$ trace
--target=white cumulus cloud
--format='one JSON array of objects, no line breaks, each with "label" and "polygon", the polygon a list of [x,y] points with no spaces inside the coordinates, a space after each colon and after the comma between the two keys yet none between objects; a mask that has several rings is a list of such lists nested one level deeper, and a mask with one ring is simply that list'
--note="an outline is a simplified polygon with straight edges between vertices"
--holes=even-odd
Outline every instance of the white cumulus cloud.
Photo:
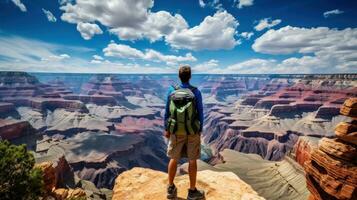
[{"label": "white cumulus cloud", "polygon": [[86,40],[88,40],[92,38],[95,34],[102,34],[103,32],[97,24],[87,23],[86,23],[81,22],[77,24],[77,29],[80,33],[82,37]]},{"label": "white cumulus cloud", "polygon": [[97,21],[106,26],[111,27],[117,27],[121,26],[128,27],[134,27],[140,23],[145,22],[147,18],[148,11],[153,5],[153,0],[108,0],[104,1],[92,0],[76,0],[74,4],[68,2],[64,5],[59,8],[65,12],[61,15],[61,19],[70,23],[88,22],[92,22]]},{"label": "white cumulus cloud", "polygon": [[236,3],[238,1],[237,7],[240,9],[244,7],[252,6],[254,4],[254,0],[235,0]]},{"label": "white cumulus cloud", "polygon": [[261,37],[257,38],[252,46],[253,50],[257,52],[276,55],[285,54],[301,54],[303,57],[293,57],[282,62],[283,66],[294,66],[309,67],[311,71],[320,71],[316,69],[326,68],[322,72],[347,72],[356,71],[357,57],[357,28],[347,28],[342,30],[332,29],[327,27],[305,28],[287,26],[276,30],[270,30],[263,34]]},{"label": "white cumulus cloud", "polygon": [[27,11],[26,6],[20,1],[22,0],[11,0],[22,12],[26,12]]},{"label": "white cumulus cloud", "polygon": [[[176,49],[205,50],[232,49],[241,42],[235,39],[236,32],[236,28],[239,24],[237,20],[230,14],[222,9],[219,0],[215,0],[209,3],[216,7],[219,11],[212,16],[208,16],[198,25],[191,28],[183,17],[179,14],[172,14],[166,11],[159,11],[155,12],[151,11],[153,4],[153,0],[109,0],[105,1],[87,0],[78,0],[76,1],[64,1],[60,9],[64,12],[61,17],[62,20],[70,23],[78,24],[76,29],[79,29],[79,24],[82,23],[90,24],[99,23],[107,28],[111,34],[115,34],[122,40],[132,40],[147,39],[153,42],[159,40],[163,40],[168,44]],[[93,34],[85,34],[85,38],[90,39]]]},{"label": "white cumulus cloud", "polygon": [[273,20],[270,18],[264,18],[263,20],[262,18],[254,28],[255,30],[260,31],[264,30],[264,29],[268,28],[268,29],[273,27],[281,23],[282,20],[280,19]]},{"label": "white cumulus cloud", "polygon": [[110,43],[107,47],[103,49],[104,55],[108,57],[116,57],[128,59],[140,59],[153,62],[164,62],[169,65],[174,65],[180,62],[193,62],[197,60],[191,53],[187,53],[185,56],[165,55],[159,52],[152,49],[146,49],[145,52],[129,46],[127,45],[112,43]]},{"label": "white cumulus cloud", "polygon": [[205,0],[199,0],[199,4],[201,8],[202,6],[202,8],[206,6],[205,2],[203,1]]},{"label": "white cumulus cloud", "polygon": [[148,17],[146,21],[134,27],[119,27],[111,29],[110,28],[110,32],[117,35],[120,39],[129,40],[134,40],[146,38],[153,42],[161,39],[165,36],[184,29],[188,28],[188,25],[184,18],[181,15],[177,14],[173,16],[168,12],[164,11],[160,11],[155,13],[149,13]]},{"label": "white cumulus cloud", "polygon": [[50,11],[43,8],[42,9],[42,10],[46,16],[49,22],[56,22],[57,21],[56,17],[51,13],[53,12],[50,12]]},{"label": "white cumulus cloud", "polygon": [[174,32],[166,37],[166,42],[168,42],[172,47],[180,49],[201,50],[208,50],[229,49],[233,48],[241,42],[235,39],[236,29],[239,23],[233,16],[226,11],[218,11],[212,16],[208,16],[198,25],[194,27],[176,32]]},{"label": "white cumulus cloud", "polygon": [[327,18],[332,15],[336,15],[344,13],[345,12],[338,9],[334,9],[334,10],[327,11],[323,13],[323,15],[326,19]]},{"label": "white cumulus cloud", "polygon": [[255,74],[270,72],[268,71],[272,71],[276,64],[276,60],[270,59],[272,60],[260,59],[252,59],[248,60],[231,65],[226,68],[226,71],[230,73],[234,73],[252,74],[257,73]]},{"label": "white cumulus cloud", "polygon": [[93,59],[98,60],[104,60],[104,58],[98,55],[93,55]]},{"label": "white cumulus cloud", "polygon": [[211,60],[198,64],[192,67],[194,68],[192,68],[193,72],[205,73],[210,72],[211,72],[215,71],[219,65],[219,61],[214,59],[211,59]]},{"label": "white cumulus cloud", "polygon": [[239,34],[240,36],[247,40],[248,40],[255,34],[252,32],[241,32],[243,33]]}]

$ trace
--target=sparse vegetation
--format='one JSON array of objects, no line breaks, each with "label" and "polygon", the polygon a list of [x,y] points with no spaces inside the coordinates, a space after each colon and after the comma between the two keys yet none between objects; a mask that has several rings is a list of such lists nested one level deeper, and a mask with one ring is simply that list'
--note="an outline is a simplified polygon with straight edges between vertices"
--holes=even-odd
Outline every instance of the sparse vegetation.
[{"label": "sparse vegetation", "polygon": [[35,160],[33,155],[29,152],[27,150],[25,145],[20,145],[18,146],[10,144],[8,141],[0,141],[0,195],[2,200],[21,200],[38,199],[43,192],[43,187],[44,185],[42,175],[42,170],[34,168]]}]

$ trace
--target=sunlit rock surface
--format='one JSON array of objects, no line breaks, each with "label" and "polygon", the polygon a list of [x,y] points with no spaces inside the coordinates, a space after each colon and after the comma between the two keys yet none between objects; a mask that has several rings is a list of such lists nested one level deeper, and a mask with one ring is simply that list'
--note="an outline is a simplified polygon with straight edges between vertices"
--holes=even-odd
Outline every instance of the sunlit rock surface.
[{"label": "sunlit rock surface", "polygon": [[[309,194],[306,186],[303,169],[299,165],[289,158],[285,158],[284,160],[277,162],[269,161],[262,159],[259,155],[253,154],[246,154],[227,149],[220,153],[220,161],[213,166],[203,162],[199,162],[198,166],[199,170],[227,171],[232,172],[249,185],[261,196],[267,199],[280,199],[289,200],[293,199],[306,200]],[[181,168],[181,170],[187,173],[187,164],[184,164]]]},{"label": "sunlit rock surface", "polygon": [[[134,168],[123,173],[117,177],[113,191],[113,200],[132,199],[166,199],[167,175],[166,173],[143,168]],[[208,170],[198,172],[197,179],[197,187],[206,191],[206,200],[218,200],[223,199],[238,200],[242,199],[249,200],[247,199],[263,200],[264,198],[259,196],[251,187],[232,172],[216,172]],[[178,189],[178,199],[186,199],[187,195],[187,189],[189,186],[189,175],[177,176],[174,182]]]}]

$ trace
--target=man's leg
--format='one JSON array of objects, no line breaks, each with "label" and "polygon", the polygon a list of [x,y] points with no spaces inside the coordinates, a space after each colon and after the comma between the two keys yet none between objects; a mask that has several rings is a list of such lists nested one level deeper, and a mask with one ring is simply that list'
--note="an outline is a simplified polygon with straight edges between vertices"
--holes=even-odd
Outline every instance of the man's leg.
[{"label": "man's leg", "polygon": [[188,191],[188,193],[187,200],[200,200],[204,199],[205,195],[204,196],[204,191],[198,190],[196,189],[197,169],[197,161],[200,157],[200,137],[199,133],[194,135],[189,135],[188,137],[188,141],[187,152],[189,160],[189,167],[188,172],[189,170],[190,187]]},{"label": "man's leg", "polygon": [[189,160],[189,171],[188,169],[189,173],[190,185],[190,190],[195,190],[196,186],[197,170],[197,160]]},{"label": "man's leg", "polygon": [[173,182],[176,174],[177,168],[177,160],[175,159],[170,159],[170,161],[168,167],[168,173],[169,179],[168,177],[169,183],[169,185],[173,185]]}]

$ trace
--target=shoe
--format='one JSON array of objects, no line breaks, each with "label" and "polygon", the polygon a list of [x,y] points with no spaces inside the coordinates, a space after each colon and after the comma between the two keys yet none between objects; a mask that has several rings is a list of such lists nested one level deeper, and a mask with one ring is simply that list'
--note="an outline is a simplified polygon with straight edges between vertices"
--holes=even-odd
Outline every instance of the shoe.
[{"label": "shoe", "polygon": [[167,199],[176,199],[177,197],[177,189],[175,185],[173,184],[172,186],[168,186],[167,191]]},{"label": "shoe", "polygon": [[203,200],[205,199],[205,195],[204,191],[199,190],[195,189],[196,190],[189,190],[188,193],[187,200]]}]

